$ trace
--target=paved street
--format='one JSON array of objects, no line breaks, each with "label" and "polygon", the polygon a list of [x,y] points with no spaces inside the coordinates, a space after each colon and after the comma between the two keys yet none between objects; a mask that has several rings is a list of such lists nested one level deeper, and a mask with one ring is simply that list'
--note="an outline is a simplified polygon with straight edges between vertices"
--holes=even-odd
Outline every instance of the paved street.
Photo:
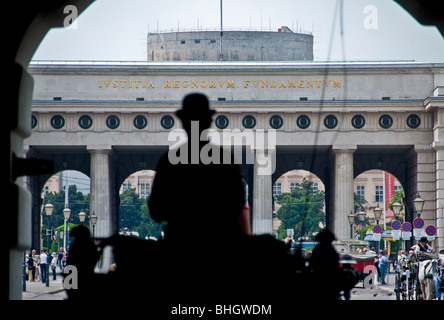
[{"label": "paved street", "polygon": [[26,291],[22,292],[22,300],[63,300],[67,298],[65,291],[63,287],[62,279],[63,279],[61,271],[58,269],[56,280],[53,280],[52,271],[50,276],[49,287],[46,287],[46,284],[40,281],[36,281],[32,282],[26,281]]},{"label": "paved street", "polygon": [[350,300],[396,300],[396,296],[394,291],[395,283],[395,273],[389,273],[387,281],[387,284],[383,285],[377,283],[376,287],[372,289],[366,288],[363,287],[363,283],[361,280],[351,291],[351,295]]},{"label": "paved street", "polygon": [[[59,269],[56,281],[52,280],[52,273],[50,277],[50,286],[48,287],[40,281],[31,282],[27,281],[26,284],[26,290],[23,294],[23,300],[63,300],[67,298],[67,296],[63,287],[62,279],[62,275]],[[395,274],[390,273],[387,286],[378,284],[374,289],[363,288],[362,282],[359,282],[356,287],[351,290],[351,295],[350,300],[396,300],[396,297],[394,293],[394,280]]]}]

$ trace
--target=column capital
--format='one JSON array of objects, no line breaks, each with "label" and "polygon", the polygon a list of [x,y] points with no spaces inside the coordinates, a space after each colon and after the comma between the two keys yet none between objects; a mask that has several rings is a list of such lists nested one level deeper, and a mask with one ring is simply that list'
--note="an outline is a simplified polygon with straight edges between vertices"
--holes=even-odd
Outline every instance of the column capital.
[{"label": "column capital", "polygon": [[[444,141],[434,141],[432,144],[432,149],[437,150],[444,150]],[[416,144],[415,147],[415,151],[418,151],[416,147]]]},{"label": "column capital", "polygon": [[356,151],[357,147],[357,145],[332,145],[331,150],[335,153],[353,153]]},{"label": "column capital", "polygon": [[108,153],[112,151],[112,145],[105,144],[101,145],[99,144],[97,145],[87,145],[87,151],[91,153]]}]

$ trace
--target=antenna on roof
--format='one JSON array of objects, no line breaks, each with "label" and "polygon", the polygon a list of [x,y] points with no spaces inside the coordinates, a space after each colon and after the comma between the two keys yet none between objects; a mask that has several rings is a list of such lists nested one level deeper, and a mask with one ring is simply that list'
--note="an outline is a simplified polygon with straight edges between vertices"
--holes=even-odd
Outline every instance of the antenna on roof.
[{"label": "antenna on roof", "polygon": [[223,28],[223,6],[222,4],[223,0],[220,0],[220,57],[219,57],[221,61],[223,60],[222,47]]}]

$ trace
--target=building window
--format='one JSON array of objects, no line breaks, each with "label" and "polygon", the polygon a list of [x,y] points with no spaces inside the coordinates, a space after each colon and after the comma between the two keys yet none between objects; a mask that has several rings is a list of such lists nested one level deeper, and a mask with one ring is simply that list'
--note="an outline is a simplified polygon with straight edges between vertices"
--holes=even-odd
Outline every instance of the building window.
[{"label": "building window", "polygon": [[243,119],[242,122],[243,126],[248,129],[250,129],[254,128],[256,124],[256,120],[254,116],[250,115],[246,115]]},{"label": "building window", "polygon": [[400,185],[395,185],[394,188],[395,193],[397,191],[401,191],[402,190],[402,186]]},{"label": "building window", "polygon": [[383,199],[384,189],[382,185],[376,185],[375,188],[375,202],[383,202]]},{"label": "building window", "polygon": [[120,119],[115,115],[111,115],[107,117],[106,122],[107,127],[111,129],[115,129],[119,127],[120,123]]},{"label": "building window", "polygon": [[65,122],[64,118],[60,115],[54,115],[51,119],[51,121],[50,122],[52,127],[56,129],[60,129],[64,126]]},{"label": "building window", "polygon": [[229,122],[228,118],[224,115],[220,115],[216,118],[215,123],[218,129],[224,129],[228,126]]},{"label": "building window", "polygon": [[331,115],[327,115],[324,119],[324,124],[326,128],[332,129],[336,127],[338,123],[338,120],[336,116],[329,114]]},{"label": "building window", "polygon": [[277,115],[274,115],[270,118],[269,122],[270,126],[274,129],[278,129],[282,127],[283,123],[283,120],[281,116]]},{"label": "building window", "polygon": [[305,115],[302,115],[298,117],[296,122],[299,128],[304,129],[308,128],[310,126],[310,122],[311,122],[309,117]]},{"label": "building window", "polygon": [[319,191],[319,183],[315,182],[313,182],[311,188],[312,188],[312,192],[315,193]]},{"label": "building window", "polygon": [[382,128],[387,129],[391,127],[393,123],[393,120],[391,116],[387,114],[383,114],[379,119],[379,124]]},{"label": "building window", "polygon": [[358,199],[360,200],[364,200],[365,198],[365,186],[363,185],[358,185],[357,188],[356,194]]},{"label": "building window", "polygon": [[166,115],[161,118],[161,126],[165,129],[171,129],[174,125],[175,122],[173,117],[169,115]]},{"label": "building window", "polygon": [[124,182],[122,185],[122,191],[124,192],[131,189],[131,183],[128,182]]},{"label": "building window", "polygon": [[299,188],[300,187],[300,183],[296,182],[291,182],[290,185],[290,191],[291,191],[296,188]]},{"label": "building window", "polygon": [[279,194],[281,194],[281,183],[275,183],[273,186],[273,196],[275,196]]},{"label": "building window", "polygon": [[148,183],[141,183],[140,186],[140,197],[143,198],[147,198],[149,194],[149,192],[150,184]]},{"label": "building window", "polygon": [[421,121],[420,117],[419,116],[415,114],[412,114],[408,116],[406,122],[409,127],[413,129],[417,128],[420,125]]},{"label": "building window", "polygon": [[361,129],[365,124],[365,118],[361,115],[355,115],[354,117],[353,115],[352,121],[351,121],[354,128],[359,129]]}]

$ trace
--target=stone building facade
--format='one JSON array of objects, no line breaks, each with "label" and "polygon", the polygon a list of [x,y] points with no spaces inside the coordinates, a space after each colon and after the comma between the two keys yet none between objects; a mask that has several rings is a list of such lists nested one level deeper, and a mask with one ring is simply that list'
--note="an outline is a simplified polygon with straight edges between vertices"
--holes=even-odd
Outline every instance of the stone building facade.
[{"label": "stone building facade", "polygon": [[[251,162],[242,164],[243,173],[249,186],[249,200],[252,211],[252,226],[255,234],[273,233],[272,200],[272,185],[282,174],[297,169],[309,171],[323,181],[326,194],[326,224],[339,239],[349,237],[348,215],[353,209],[354,178],[371,169],[384,170],[394,175],[405,190],[406,220],[411,222],[416,216],[412,204],[418,192],[425,201],[422,217],[426,226],[433,225],[437,230],[433,246],[444,249],[443,189],[444,138],[441,130],[444,125],[444,64],[404,62],[394,63],[242,62],[192,62],[182,63],[156,62],[122,63],[99,62],[73,63],[32,63],[29,69],[35,81],[32,114],[32,134],[25,142],[25,154],[29,157],[53,159],[57,170],[78,170],[91,177],[91,197],[90,210],[99,217],[96,227],[96,236],[105,237],[116,232],[118,213],[118,191],[125,179],[138,170],[155,170],[158,159],[171,145],[171,134],[181,126],[174,112],[180,108],[183,97],[190,92],[202,92],[208,96],[212,107],[217,111],[212,127],[217,133],[230,132],[251,133],[259,138],[266,134],[275,135],[275,144],[257,149],[257,144],[242,140],[243,152],[254,155]],[[29,183],[33,196],[38,195],[49,176],[29,177]],[[33,201],[33,237],[39,239],[39,197]],[[272,171],[265,175],[259,156],[269,156]],[[63,160],[68,160],[68,169],[62,166]]]}]

